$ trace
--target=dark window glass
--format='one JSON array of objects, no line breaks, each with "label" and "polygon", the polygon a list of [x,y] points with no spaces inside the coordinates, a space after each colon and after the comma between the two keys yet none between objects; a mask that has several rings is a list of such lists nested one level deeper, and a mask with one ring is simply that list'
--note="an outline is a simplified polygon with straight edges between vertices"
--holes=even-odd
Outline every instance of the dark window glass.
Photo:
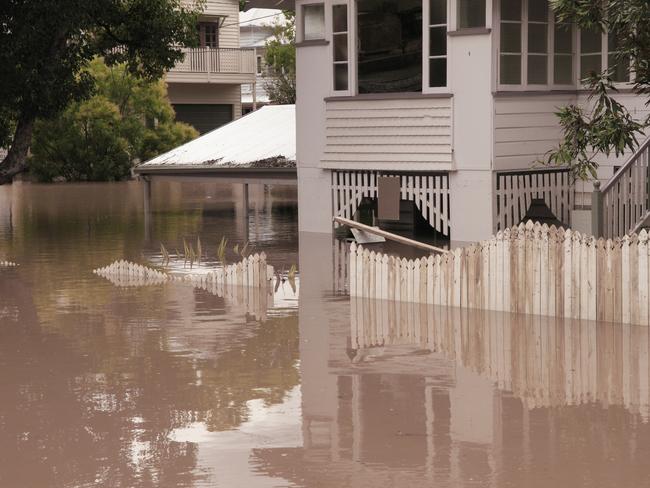
[{"label": "dark window glass", "polygon": [[580,78],[584,79],[593,74],[598,74],[602,72],[602,61],[600,53],[595,55],[585,55],[581,56],[581,61]]},{"label": "dark window glass", "polygon": [[447,24],[447,0],[430,0],[430,18],[429,25]]},{"label": "dark window glass", "polygon": [[334,64],[334,90],[348,90],[348,67],[347,62],[343,64]]},{"label": "dark window glass", "polygon": [[504,20],[517,21],[521,21],[522,17],[521,0],[501,0],[501,19]]},{"label": "dark window glass", "polygon": [[348,38],[347,34],[333,34],[334,52],[334,61],[348,61]]},{"label": "dark window glass", "polygon": [[501,32],[500,47],[502,52],[509,53],[517,53],[521,52],[521,24],[517,23],[501,23]]},{"label": "dark window glass", "polygon": [[547,0],[528,0],[528,22],[547,22],[548,18],[549,8]]},{"label": "dark window glass", "polygon": [[333,14],[333,32],[347,32],[347,5],[334,5],[332,10]]},{"label": "dark window glass", "polygon": [[200,46],[203,47],[218,48],[218,25],[215,23],[199,23],[199,36]]},{"label": "dark window glass", "polygon": [[485,27],[486,23],[486,4],[485,0],[458,0],[458,25],[459,29],[468,28]]},{"label": "dark window glass", "polygon": [[547,62],[548,60],[546,55],[528,55],[528,62],[527,70],[528,80],[528,84],[547,84]]},{"label": "dark window glass", "polygon": [[422,2],[418,0],[358,0],[357,6],[358,18],[358,93],[407,92],[416,92],[422,90]]},{"label": "dark window glass", "polygon": [[573,57],[569,55],[556,55],[554,61],[554,84],[564,84],[566,85],[573,84]]},{"label": "dark window glass", "polygon": [[533,53],[547,53],[548,24],[528,24],[528,52]]},{"label": "dark window glass", "polygon": [[556,53],[570,54],[573,52],[573,45],[572,34],[570,25],[566,24],[555,24],[555,39],[554,37],[555,50]]},{"label": "dark window glass", "polygon": [[581,53],[592,53],[601,52],[602,48],[602,35],[600,31],[590,31],[582,29],[581,32],[580,39]]},{"label": "dark window glass", "polygon": [[446,55],[447,51],[446,40],[447,42],[447,31],[446,27],[430,27],[430,56],[442,56]]},{"label": "dark window glass", "polygon": [[608,35],[608,68],[612,77],[613,81],[620,82],[625,82],[629,81],[629,70],[630,60],[626,57],[620,57],[617,53],[620,45],[615,34],[610,32]]},{"label": "dark window glass", "polygon": [[501,55],[500,60],[500,78],[501,84],[508,85],[510,84],[517,85],[521,83],[521,55]]},{"label": "dark window glass", "polygon": [[447,83],[446,77],[447,69],[447,62],[446,58],[434,58],[429,60],[429,83],[430,87],[445,87]]}]

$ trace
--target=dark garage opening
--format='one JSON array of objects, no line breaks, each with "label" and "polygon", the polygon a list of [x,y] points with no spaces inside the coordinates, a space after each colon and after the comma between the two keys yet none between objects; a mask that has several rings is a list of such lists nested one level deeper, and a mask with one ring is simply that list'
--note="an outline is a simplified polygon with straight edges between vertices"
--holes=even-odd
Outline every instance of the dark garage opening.
[{"label": "dark garage opening", "polygon": [[176,120],[190,124],[202,135],[221,126],[222,126],[233,120],[233,106],[229,104],[174,104],[173,107],[176,113]]}]

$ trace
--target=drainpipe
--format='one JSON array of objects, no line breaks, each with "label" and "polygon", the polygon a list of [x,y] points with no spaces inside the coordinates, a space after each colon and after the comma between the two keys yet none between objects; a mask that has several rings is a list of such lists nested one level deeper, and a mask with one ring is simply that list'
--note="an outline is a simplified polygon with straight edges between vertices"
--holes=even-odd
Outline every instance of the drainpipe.
[{"label": "drainpipe", "polygon": [[597,238],[603,237],[603,196],[600,189],[601,183],[598,179],[593,182],[593,188],[591,201],[592,231],[593,235]]}]

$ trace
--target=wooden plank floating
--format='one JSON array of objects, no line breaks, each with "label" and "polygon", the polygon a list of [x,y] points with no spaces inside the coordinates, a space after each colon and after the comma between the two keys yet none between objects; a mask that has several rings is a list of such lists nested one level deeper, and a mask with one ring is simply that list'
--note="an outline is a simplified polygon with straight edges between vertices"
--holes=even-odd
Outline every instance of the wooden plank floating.
[{"label": "wooden plank floating", "polygon": [[[396,259],[397,268],[393,273],[391,264],[385,272],[372,272],[372,282],[368,282],[369,267],[376,268],[375,262],[382,262],[386,256],[373,252],[369,263],[366,249],[353,243],[350,248],[350,296],[358,297],[440,305],[464,308],[511,312],[585,320],[650,325],[650,236],[645,230],[622,239],[605,240],[529,221],[501,232],[490,239],[467,247],[417,260]],[[445,251],[422,243],[417,246],[428,250]],[[346,225],[362,225],[343,219],[337,220]],[[411,241],[401,237],[398,242]],[[395,236],[387,232],[389,239]],[[393,263],[392,257],[386,262]]]},{"label": "wooden plank floating", "polygon": [[433,252],[447,253],[450,251],[418,241],[417,241],[395,234],[386,231],[378,228],[367,225],[341,217],[334,217],[333,220],[337,223],[362,230],[366,232],[378,235],[390,240],[422,249]]}]

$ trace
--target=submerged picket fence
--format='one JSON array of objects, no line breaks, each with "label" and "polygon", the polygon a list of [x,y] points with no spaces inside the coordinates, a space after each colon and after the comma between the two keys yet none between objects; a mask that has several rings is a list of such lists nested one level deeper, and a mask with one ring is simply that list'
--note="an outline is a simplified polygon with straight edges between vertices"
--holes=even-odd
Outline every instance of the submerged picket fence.
[{"label": "submerged picket fence", "polygon": [[445,254],[410,260],[369,251],[361,246],[350,245],[350,296],[488,310],[649,325],[650,255],[649,234],[645,231],[618,239],[599,239],[561,228],[530,222],[501,231],[490,239]]}]

